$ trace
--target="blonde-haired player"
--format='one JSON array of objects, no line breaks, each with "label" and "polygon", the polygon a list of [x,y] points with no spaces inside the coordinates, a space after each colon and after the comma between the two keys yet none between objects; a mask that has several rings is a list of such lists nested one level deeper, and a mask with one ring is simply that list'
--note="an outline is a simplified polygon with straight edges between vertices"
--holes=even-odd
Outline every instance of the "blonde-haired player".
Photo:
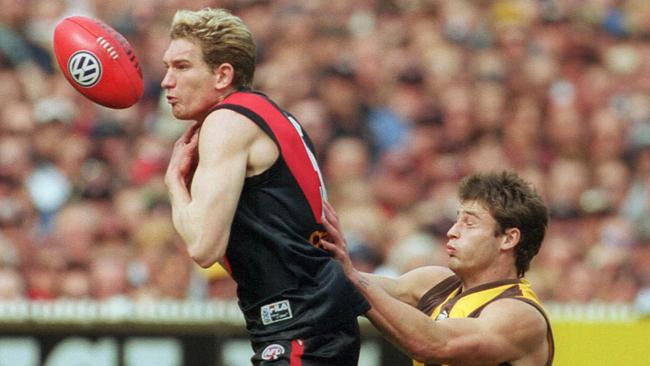
[{"label": "blonde-haired player", "polygon": [[162,59],[168,70],[161,84],[175,118],[193,122],[175,144],[165,178],[171,201],[174,226],[184,241],[191,257],[204,268],[220,262],[238,284],[237,294],[255,353],[252,360],[254,365],[318,366],[327,365],[353,366],[357,364],[360,344],[357,316],[368,310],[368,303],[344,274],[341,267],[322,247],[319,240],[326,233],[322,224],[325,190],[309,139],[296,119],[263,94],[251,90],[255,67],[255,44],[249,30],[239,18],[222,9],[205,9],[197,11],[179,11],[174,17],[170,31],[171,41]]}]

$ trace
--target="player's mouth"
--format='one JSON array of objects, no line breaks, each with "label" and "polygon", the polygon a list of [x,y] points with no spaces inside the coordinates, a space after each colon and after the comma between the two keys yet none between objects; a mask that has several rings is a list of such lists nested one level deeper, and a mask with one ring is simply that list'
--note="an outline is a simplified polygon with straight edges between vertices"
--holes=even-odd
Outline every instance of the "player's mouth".
[{"label": "player's mouth", "polygon": [[167,96],[166,98],[168,103],[173,106],[175,104],[178,102],[178,98],[170,96]]},{"label": "player's mouth", "polygon": [[448,243],[446,245],[446,250],[449,256],[453,256],[456,252],[456,250],[454,246]]}]

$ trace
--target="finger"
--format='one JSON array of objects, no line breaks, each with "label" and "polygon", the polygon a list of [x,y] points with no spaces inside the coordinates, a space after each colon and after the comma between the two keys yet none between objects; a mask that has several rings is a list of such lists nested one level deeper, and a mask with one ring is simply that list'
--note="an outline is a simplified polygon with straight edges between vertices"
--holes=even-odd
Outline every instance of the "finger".
[{"label": "finger", "polygon": [[342,241],[341,240],[341,235],[337,228],[331,224],[327,218],[323,221],[323,225],[328,233],[334,240],[336,242]]},{"label": "finger", "polygon": [[336,220],[337,224],[339,220],[338,214],[332,205],[328,202],[327,205],[329,206],[329,210],[330,210],[332,215]]},{"label": "finger", "polygon": [[338,242],[335,240],[330,240],[321,238],[320,242],[329,247],[335,248],[338,249],[340,245],[340,242]]},{"label": "finger", "polygon": [[197,134],[195,133],[199,126],[199,124],[198,123],[194,123],[194,124],[187,128],[185,132],[183,133],[179,139],[180,141],[184,143],[188,143],[193,137],[193,136]]},{"label": "finger", "polygon": [[193,147],[197,145],[198,145],[199,135],[198,133],[194,133],[190,138],[190,139],[187,144]]},{"label": "finger", "polygon": [[332,209],[332,207],[330,203],[326,200],[324,200],[323,203],[326,211],[331,211]]},{"label": "finger", "polygon": [[184,132],[179,138],[178,140],[181,142],[185,142],[189,140],[189,139],[192,135],[193,134],[192,127],[188,127]]},{"label": "finger", "polygon": [[200,128],[201,124],[197,122],[195,122],[195,123],[191,125],[190,130],[191,128],[192,132],[194,132]]},{"label": "finger", "polygon": [[194,123],[190,128],[191,134],[193,136],[198,136],[199,133],[198,132],[201,126],[202,125],[198,123]]},{"label": "finger", "polygon": [[351,259],[345,248],[340,247],[335,243],[331,242],[327,240],[321,240],[324,249],[330,253],[334,259],[341,263],[345,267],[352,267]]},{"label": "finger", "polygon": [[324,201],[325,210],[330,216],[338,221],[338,217],[333,207],[328,201]]},{"label": "finger", "polygon": [[322,238],[321,238],[319,243],[323,246],[324,249],[330,252],[336,250],[336,246],[332,243]]},{"label": "finger", "polygon": [[185,143],[185,134],[183,134],[176,140],[174,145],[174,149],[178,149],[182,147]]},{"label": "finger", "polygon": [[328,203],[326,201],[324,206],[325,210],[325,216],[326,220],[330,222],[332,225],[337,227],[339,222],[338,223],[338,218],[333,210],[332,206]]},{"label": "finger", "polygon": [[341,250],[334,243],[321,239],[320,243],[321,243],[324,249],[330,253],[333,257],[337,259],[341,258]]}]

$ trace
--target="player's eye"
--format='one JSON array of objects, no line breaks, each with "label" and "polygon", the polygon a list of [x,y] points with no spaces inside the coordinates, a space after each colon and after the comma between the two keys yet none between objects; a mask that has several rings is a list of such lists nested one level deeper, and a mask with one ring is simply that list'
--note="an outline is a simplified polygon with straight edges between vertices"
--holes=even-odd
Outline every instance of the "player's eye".
[{"label": "player's eye", "polygon": [[475,220],[469,216],[464,216],[461,220],[462,223],[466,226],[474,226],[475,222]]}]

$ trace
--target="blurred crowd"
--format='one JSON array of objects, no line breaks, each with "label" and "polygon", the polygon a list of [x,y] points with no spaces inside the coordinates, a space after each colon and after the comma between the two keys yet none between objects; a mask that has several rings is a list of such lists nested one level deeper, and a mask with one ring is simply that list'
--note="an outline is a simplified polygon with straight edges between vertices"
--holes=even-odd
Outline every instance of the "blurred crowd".
[{"label": "blurred crowd", "polygon": [[[191,262],[173,228],[163,177],[174,139],[189,125],[172,117],[159,84],[165,71],[161,60],[171,19],[177,8],[227,7],[249,24],[259,46],[255,86],[297,117],[313,140],[328,189],[329,198],[340,215],[355,262],[364,270],[396,276],[420,265],[447,263],[443,243],[456,214],[456,184],[467,173],[491,169],[514,169],[532,183],[543,196],[551,209],[551,223],[544,243],[527,276],[544,301],[634,303],[647,302],[650,289],[650,2],[642,0],[335,0],[126,1],[0,0],[0,291],[0,299],[161,299],[234,298],[235,284],[219,266],[204,271]],[[63,77],[52,54],[52,32],[57,22],[67,16],[80,14],[102,19],[127,37],[139,57],[145,80],[144,98],[131,109],[113,110],[97,106],[78,94]]]}]

